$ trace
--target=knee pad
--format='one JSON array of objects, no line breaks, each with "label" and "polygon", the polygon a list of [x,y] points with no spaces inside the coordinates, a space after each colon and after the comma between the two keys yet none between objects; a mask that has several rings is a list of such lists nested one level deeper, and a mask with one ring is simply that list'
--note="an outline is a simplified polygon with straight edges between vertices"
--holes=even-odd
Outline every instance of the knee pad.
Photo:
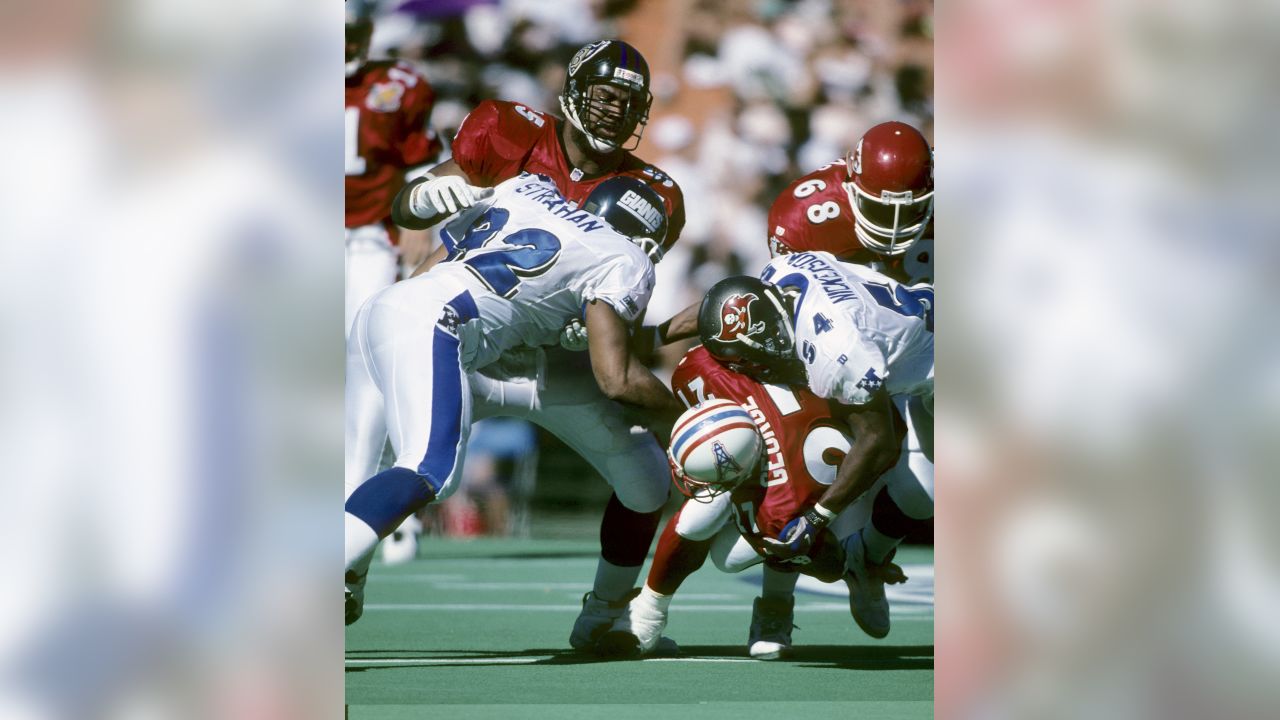
[{"label": "knee pad", "polygon": [[748,568],[763,562],[764,558],[760,556],[732,525],[726,525],[713,538],[710,555],[717,568],[726,573],[738,573]]},{"label": "knee pad", "polygon": [[644,513],[661,509],[668,499],[672,485],[670,471],[665,455],[649,432],[636,430],[633,434],[627,450],[606,460],[605,477],[622,503],[631,510]]},{"label": "knee pad", "polygon": [[688,499],[681,508],[677,517],[676,531],[680,536],[691,540],[702,541],[713,538],[727,523],[731,509],[729,494],[717,495],[710,503],[701,503]]}]

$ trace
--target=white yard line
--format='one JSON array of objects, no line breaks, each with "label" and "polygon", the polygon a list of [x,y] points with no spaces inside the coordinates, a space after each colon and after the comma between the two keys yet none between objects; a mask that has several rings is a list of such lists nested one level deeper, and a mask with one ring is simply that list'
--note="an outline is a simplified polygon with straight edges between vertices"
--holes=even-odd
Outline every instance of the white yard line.
[{"label": "white yard line", "polygon": [[[504,657],[482,658],[427,658],[347,659],[346,666],[389,665],[442,665],[475,664],[481,665],[498,664],[511,665],[534,664],[552,659],[556,656],[542,656],[540,657]],[[747,658],[730,658],[700,657],[680,658],[643,658],[641,662],[753,663],[759,661]]]}]

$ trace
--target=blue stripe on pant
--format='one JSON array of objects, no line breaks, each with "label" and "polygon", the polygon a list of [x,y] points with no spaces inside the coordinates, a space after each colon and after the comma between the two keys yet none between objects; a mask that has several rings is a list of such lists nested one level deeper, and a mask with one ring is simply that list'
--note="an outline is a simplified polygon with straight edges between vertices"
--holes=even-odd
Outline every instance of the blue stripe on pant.
[{"label": "blue stripe on pant", "polygon": [[431,425],[425,455],[416,470],[395,466],[375,475],[355,490],[346,502],[346,511],[366,522],[382,539],[394,531],[407,517],[435,499],[454,471],[460,447],[463,418],[463,394],[465,390],[459,357],[460,343],[455,333],[459,325],[476,317],[477,309],[469,293],[463,292],[448,303],[433,333],[432,352]]}]

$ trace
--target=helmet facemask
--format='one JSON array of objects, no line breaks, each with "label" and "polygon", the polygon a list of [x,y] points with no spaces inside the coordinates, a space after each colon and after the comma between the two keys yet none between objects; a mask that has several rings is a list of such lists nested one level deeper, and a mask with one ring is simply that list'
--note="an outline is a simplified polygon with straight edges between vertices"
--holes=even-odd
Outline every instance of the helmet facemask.
[{"label": "helmet facemask", "polygon": [[855,231],[860,242],[869,249],[885,255],[899,255],[905,253],[923,234],[933,214],[933,188],[917,196],[910,190],[897,193],[885,190],[877,197],[859,187],[853,182],[843,183],[855,217]]},{"label": "helmet facemask", "polygon": [[[571,124],[583,134],[591,147],[597,152],[608,153],[620,150],[634,150],[638,145],[648,118],[652,95],[648,90],[624,83],[596,79],[586,82],[571,78],[566,84],[566,91],[560,98],[562,110]],[[620,68],[615,71],[626,71]]]}]

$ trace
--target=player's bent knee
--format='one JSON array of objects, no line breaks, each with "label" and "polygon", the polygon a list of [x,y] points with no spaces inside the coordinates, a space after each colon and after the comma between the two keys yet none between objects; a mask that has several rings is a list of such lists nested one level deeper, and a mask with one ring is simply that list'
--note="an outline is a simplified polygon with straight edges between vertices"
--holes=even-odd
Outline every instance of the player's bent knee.
[{"label": "player's bent knee", "polygon": [[609,463],[610,477],[605,478],[610,482],[617,497],[628,509],[641,513],[649,513],[661,509],[665,504],[669,496],[671,485],[669,468],[665,462],[657,463],[649,460],[647,451],[644,458],[636,457],[639,453],[631,454],[632,460],[627,461],[625,456]]},{"label": "player's bent knee", "polygon": [[763,559],[739,533],[734,526],[725,526],[717,535],[712,545],[710,555],[717,568],[726,573],[737,573],[761,563]]},{"label": "player's bent knee", "polygon": [[724,527],[728,517],[727,513],[720,511],[715,503],[705,504],[687,500],[680,511],[676,521],[676,533],[683,538],[694,541],[704,541],[713,538]]}]

